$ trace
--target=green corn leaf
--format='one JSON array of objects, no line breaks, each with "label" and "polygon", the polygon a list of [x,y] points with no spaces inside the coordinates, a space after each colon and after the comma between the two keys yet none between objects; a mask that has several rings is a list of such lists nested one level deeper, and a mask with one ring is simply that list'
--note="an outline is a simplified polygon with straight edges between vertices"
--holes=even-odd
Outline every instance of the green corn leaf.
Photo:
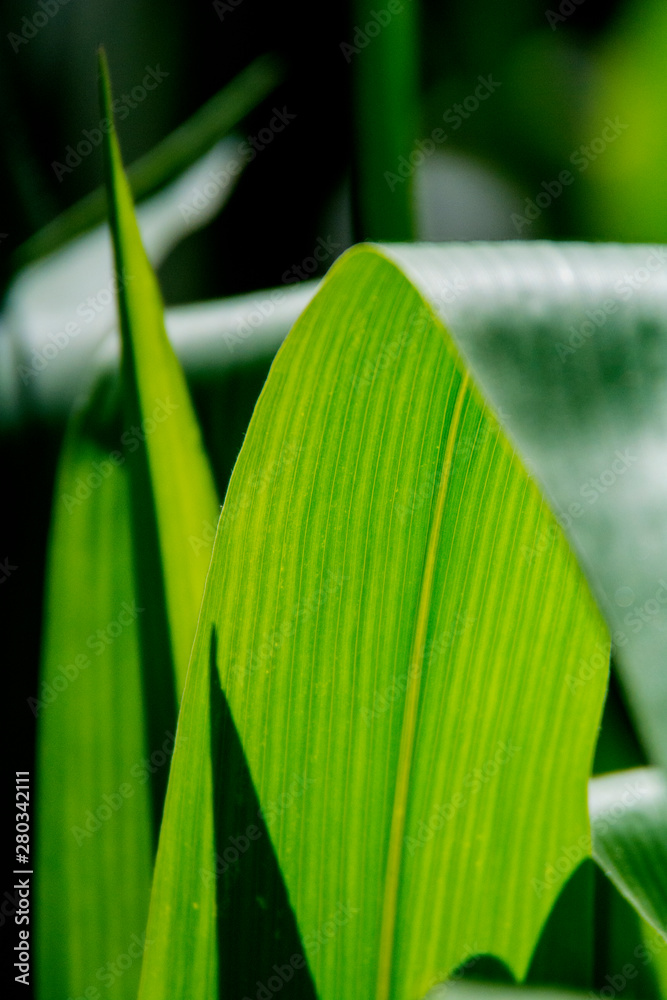
[{"label": "green corn leaf", "polygon": [[[403,267],[438,313],[471,368],[476,382],[501,416],[503,426],[545,492],[590,581],[613,638],[615,661],[636,730],[649,761],[667,768],[667,676],[664,669],[664,638],[667,627],[667,492],[661,470],[667,459],[664,443],[667,334],[664,321],[667,292],[667,250],[664,246],[512,243],[388,247],[384,250]],[[589,677],[606,668],[605,657],[598,649],[590,661],[579,663],[570,680],[574,696],[586,689]],[[202,306],[202,319],[214,329],[217,314],[221,340],[231,334],[228,304]],[[181,336],[183,362],[196,370],[203,352],[203,335],[192,351]],[[542,560],[548,539],[540,536],[525,554],[529,560]],[[302,305],[293,299],[293,320]],[[193,331],[198,325],[197,309],[192,311]],[[280,340],[280,327],[268,332]],[[262,342],[264,327],[255,336]]]},{"label": "green corn leaf", "polygon": [[[255,412],[226,496],[178,727],[186,742],[171,771],[148,926],[152,945],[142,969],[141,1000],[221,995],[258,997],[272,975],[320,998],[419,997],[472,953],[494,953],[520,978],[526,973],[541,927],[568,875],[589,849],[586,787],[606,683],[606,670],[596,672],[575,703],[566,678],[598,649],[608,656],[606,632],[579,569],[549,510],[472,383],[446,331],[399,268],[376,249],[361,247],[338,261],[279,352]],[[543,559],[525,560],[524,550],[548,538]]]},{"label": "green corn leaf", "polygon": [[[121,326],[123,391],[128,441],[135,441],[132,484],[139,599],[145,598],[152,615],[145,633],[145,667],[161,656],[174,664],[177,697],[181,697],[210,556],[210,543],[200,543],[206,526],[216,524],[218,512],[216,491],[182,370],[166,336],[160,290],[142,243],[115,131],[112,127],[106,135],[105,152]],[[112,120],[112,100],[107,68],[101,54],[101,100],[106,117]]]},{"label": "green corn leaf", "polygon": [[[142,245],[113,130],[108,149],[114,244],[119,293],[123,347],[121,379],[125,419],[123,429],[117,385],[111,394],[106,379],[70,429],[61,467],[51,542],[42,697],[36,704],[42,783],[38,792],[38,920],[41,930],[38,967],[42,1000],[104,988],[120,1000],[135,998],[142,955],[150,943],[145,937],[151,874],[170,759],[175,747],[176,702],[183,685],[203,589],[218,508],[215,490],[182,372],[165,336],[159,289]],[[104,98],[110,118],[109,80],[103,67]],[[63,686],[64,693],[51,706],[50,697]]]},{"label": "green corn leaf", "polygon": [[[281,80],[283,72],[275,57],[265,56],[254,61],[182,125],[130,167],[128,173],[134,199],[141,199],[162,187],[211,149],[217,141],[228,133],[263,100],[268,96]],[[100,187],[66,211],[24,243],[16,255],[17,268],[55,251],[63,244],[103,221],[106,211],[105,188]]]},{"label": "green corn leaf", "polygon": [[[48,567],[42,678],[33,707],[38,724],[36,835],[37,996],[42,1000],[82,996],[97,988],[112,1000],[135,998],[144,943],[155,837],[149,777],[151,751],[146,738],[147,705],[139,657],[139,627],[144,610],[137,602],[133,576],[127,467],[122,452],[120,423],[109,419],[110,402],[106,389],[100,388],[93,400],[70,424],[56,483]],[[132,959],[119,977],[108,967],[122,956]],[[173,748],[174,732],[161,734],[168,752]]]},{"label": "green corn leaf", "polygon": [[[648,760],[667,769],[667,675],[664,668],[664,640],[667,627],[667,491],[661,471],[667,459],[665,446],[667,329],[664,321],[667,296],[667,247],[636,244],[632,246],[509,242],[488,244],[386,246],[383,250],[404,269],[447,326],[484,394],[501,416],[502,425],[546,494],[587,575],[614,639],[614,658],[635,727]],[[574,697],[585,689],[589,678],[608,667],[599,649],[590,661],[579,663],[570,680]],[[210,304],[204,314],[213,329],[217,313],[221,338],[228,335],[228,306]],[[548,539],[539,536],[525,554],[528,560],[542,560]],[[199,340],[192,356],[193,371],[204,346]],[[187,345],[181,339],[184,364],[189,365]],[[294,320],[301,305],[294,299]]]},{"label": "green corn leaf", "polygon": [[642,917],[667,940],[667,783],[662,772],[654,768],[636,768],[595,777],[590,783],[589,801],[593,838],[593,851],[595,859],[624,897],[629,900]]}]

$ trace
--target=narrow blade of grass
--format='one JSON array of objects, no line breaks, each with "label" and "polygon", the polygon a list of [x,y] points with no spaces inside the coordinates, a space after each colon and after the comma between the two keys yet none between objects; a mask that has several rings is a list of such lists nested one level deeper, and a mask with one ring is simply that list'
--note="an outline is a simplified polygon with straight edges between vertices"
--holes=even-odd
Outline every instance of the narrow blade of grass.
[{"label": "narrow blade of grass", "polygon": [[[229,132],[273,90],[281,80],[283,71],[275,57],[265,56],[254,61],[191,117],[148,153],[135,162],[127,171],[134,199],[140,199],[163,186],[202,156],[221,138]],[[106,209],[105,188],[100,187],[66,211],[24,243],[15,255],[17,268],[56,250],[59,246],[104,220]]]},{"label": "narrow blade of grass", "polygon": [[[123,398],[128,439],[136,439],[132,480],[136,554],[139,592],[156,612],[146,639],[145,660],[159,650],[174,663],[177,697],[182,692],[210,555],[210,545],[193,546],[192,539],[200,538],[205,525],[217,521],[218,507],[216,491],[182,369],[169,343],[164,326],[163,306],[159,287],[143,247],[114,127],[106,135],[105,154],[118,289],[122,350]],[[101,100],[106,116],[113,121],[111,90],[103,52],[100,54]]]}]

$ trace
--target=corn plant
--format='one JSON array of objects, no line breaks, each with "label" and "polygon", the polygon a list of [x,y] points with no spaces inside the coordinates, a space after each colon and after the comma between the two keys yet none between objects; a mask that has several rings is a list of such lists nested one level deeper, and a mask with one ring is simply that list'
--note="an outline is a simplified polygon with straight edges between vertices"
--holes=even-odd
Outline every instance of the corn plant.
[{"label": "corn plant", "polygon": [[[361,244],[344,253],[316,288],[285,293],[281,323],[290,328],[273,361],[223,498],[182,369],[168,338],[160,291],[144,245],[114,128],[104,142],[121,352],[108,345],[92,365],[99,375],[69,420],[53,502],[42,679],[37,700],[39,770],[37,895],[39,996],[165,1000],[221,997],[410,1000],[452,992],[477,997],[592,987],[592,961],[602,947],[615,962],[609,997],[636,980],[638,997],[662,996],[667,985],[667,828],[664,631],[667,620],[664,463],[667,252],[662,246],[531,243],[449,245]],[[104,116],[113,119],[111,85],[102,59],[101,91]],[[218,342],[229,333],[230,303],[216,306]],[[633,732],[648,749],[648,766],[634,767]],[[181,317],[196,335],[196,308]],[[596,745],[601,775],[591,779]],[[617,679],[609,688],[610,647]],[[184,337],[183,364],[194,364]]]}]

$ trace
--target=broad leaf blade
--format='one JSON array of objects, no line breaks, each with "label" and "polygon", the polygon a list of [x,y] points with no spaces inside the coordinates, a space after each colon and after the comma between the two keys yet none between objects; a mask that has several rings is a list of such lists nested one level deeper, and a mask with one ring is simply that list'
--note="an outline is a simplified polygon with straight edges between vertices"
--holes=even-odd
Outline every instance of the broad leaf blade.
[{"label": "broad leaf blade", "polygon": [[[158,940],[145,965],[140,1000],[213,993],[222,977],[241,992],[272,973],[258,938],[255,909],[235,914],[233,949],[223,941],[219,972],[215,972],[214,892],[259,862],[253,850],[243,851],[230,873],[219,865],[226,842],[214,845],[218,813],[233,814],[243,790],[225,788],[224,758],[208,760],[205,697],[214,630],[222,689],[261,806],[320,998],[418,996],[473,952],[494,952],[520,977],[525,973],[542,924],[573,865],[543,883],[546,870],[559,861],[563,845],[588,841],[585,791],[607,677],[601,670],[589,684],[573,714],[566,678],[579,660],[606,646],[605,631],[576,563],[544,502],[470,382],[445,331],[401,272],[377,251],[361,248],[337,264],[279,352],[259,403],[227,492],[180,721],[186,749],[172,771],[152,899],[149,936]],[[544,534],[550,539],[544,560],[527,564],[521,551]],[[187,920],[202,957],[193,963],[178,921]],[[213,802],[216,767],[222,768],[222,801]]]},{"label": "broad leaf blade", "polygon": [[[110,197],[110,212],[118,286],[121,334],[123,386],[128,438],[136,437],[133,491],[138,568],[147,598],[163,589],[164,615],[157,618],[149,640],[159,644],[163,642],[162,628],[166,627],[175,671],[177,696],[182,691],[209,561],[210,545],[192,546],[190,539],[201,537],[203,526],[217,519],[218,509],[215,487],[182,370],[166,336],[160,290],[142,244],[129,186],[124,173],[116,133],[112,127],[106,136],[105,157]],[[108,72],[101,56],[101,89],[103,108],[112,121],[112,103]]]},{"label": "broad leaf blade", "polygon": [[595,859],[624,897],[629,900],[642,917],[667,939],[667,783],[662,772],[654,768],[638,768],[592,778],[589,788],[589,801],[593,838],[593,852]]},{"label": "broad leaf blade", "polygon": [[[69,428],[57,478],[47,580],[44,651],[40,687],[34,708],[38,725],[38,753],[36,899],[37,938],[36,973],[39,998],[78,996],[101,985],[100,969],[110,998],[128,1000],[135,997],[144,943],[154,844],[153,805],[150,792],[150,748],[146,738],[145,714],[147,710],[139,658],[139,624],[143,611],[136,601],[132,561],[127,467],[121,453],[119,421],[109,427],[105,391],[98,392],[90,407],[76,417]],[[108,966],[130,949],[135,957],[122,977],[110,976]],[[162,734],[171,749],[173,733]]]}]

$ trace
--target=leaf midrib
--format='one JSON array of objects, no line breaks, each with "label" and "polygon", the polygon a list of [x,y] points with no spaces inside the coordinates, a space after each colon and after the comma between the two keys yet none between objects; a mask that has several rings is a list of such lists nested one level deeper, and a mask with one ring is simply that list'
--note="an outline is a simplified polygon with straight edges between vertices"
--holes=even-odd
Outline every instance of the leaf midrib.
[{"label": "leaf midrib", "polygon": [[[384,884],[379,949],[376,1000],[389,1000],[394,952],[400,866],[410,784],[410,774],[414,749],[422,671],[418,670],[410,676],[406,692],[406,700],[402,723],[386,870]],[[427,541],[423,574],[418,603],[417,618],[409,663],[421,663],[424,655],[433,596],[436,565],[454,450],[470,378],[467,372],[462,377],[457,392],[443,462],[443,472],[437,490],[436,503]]]}]

